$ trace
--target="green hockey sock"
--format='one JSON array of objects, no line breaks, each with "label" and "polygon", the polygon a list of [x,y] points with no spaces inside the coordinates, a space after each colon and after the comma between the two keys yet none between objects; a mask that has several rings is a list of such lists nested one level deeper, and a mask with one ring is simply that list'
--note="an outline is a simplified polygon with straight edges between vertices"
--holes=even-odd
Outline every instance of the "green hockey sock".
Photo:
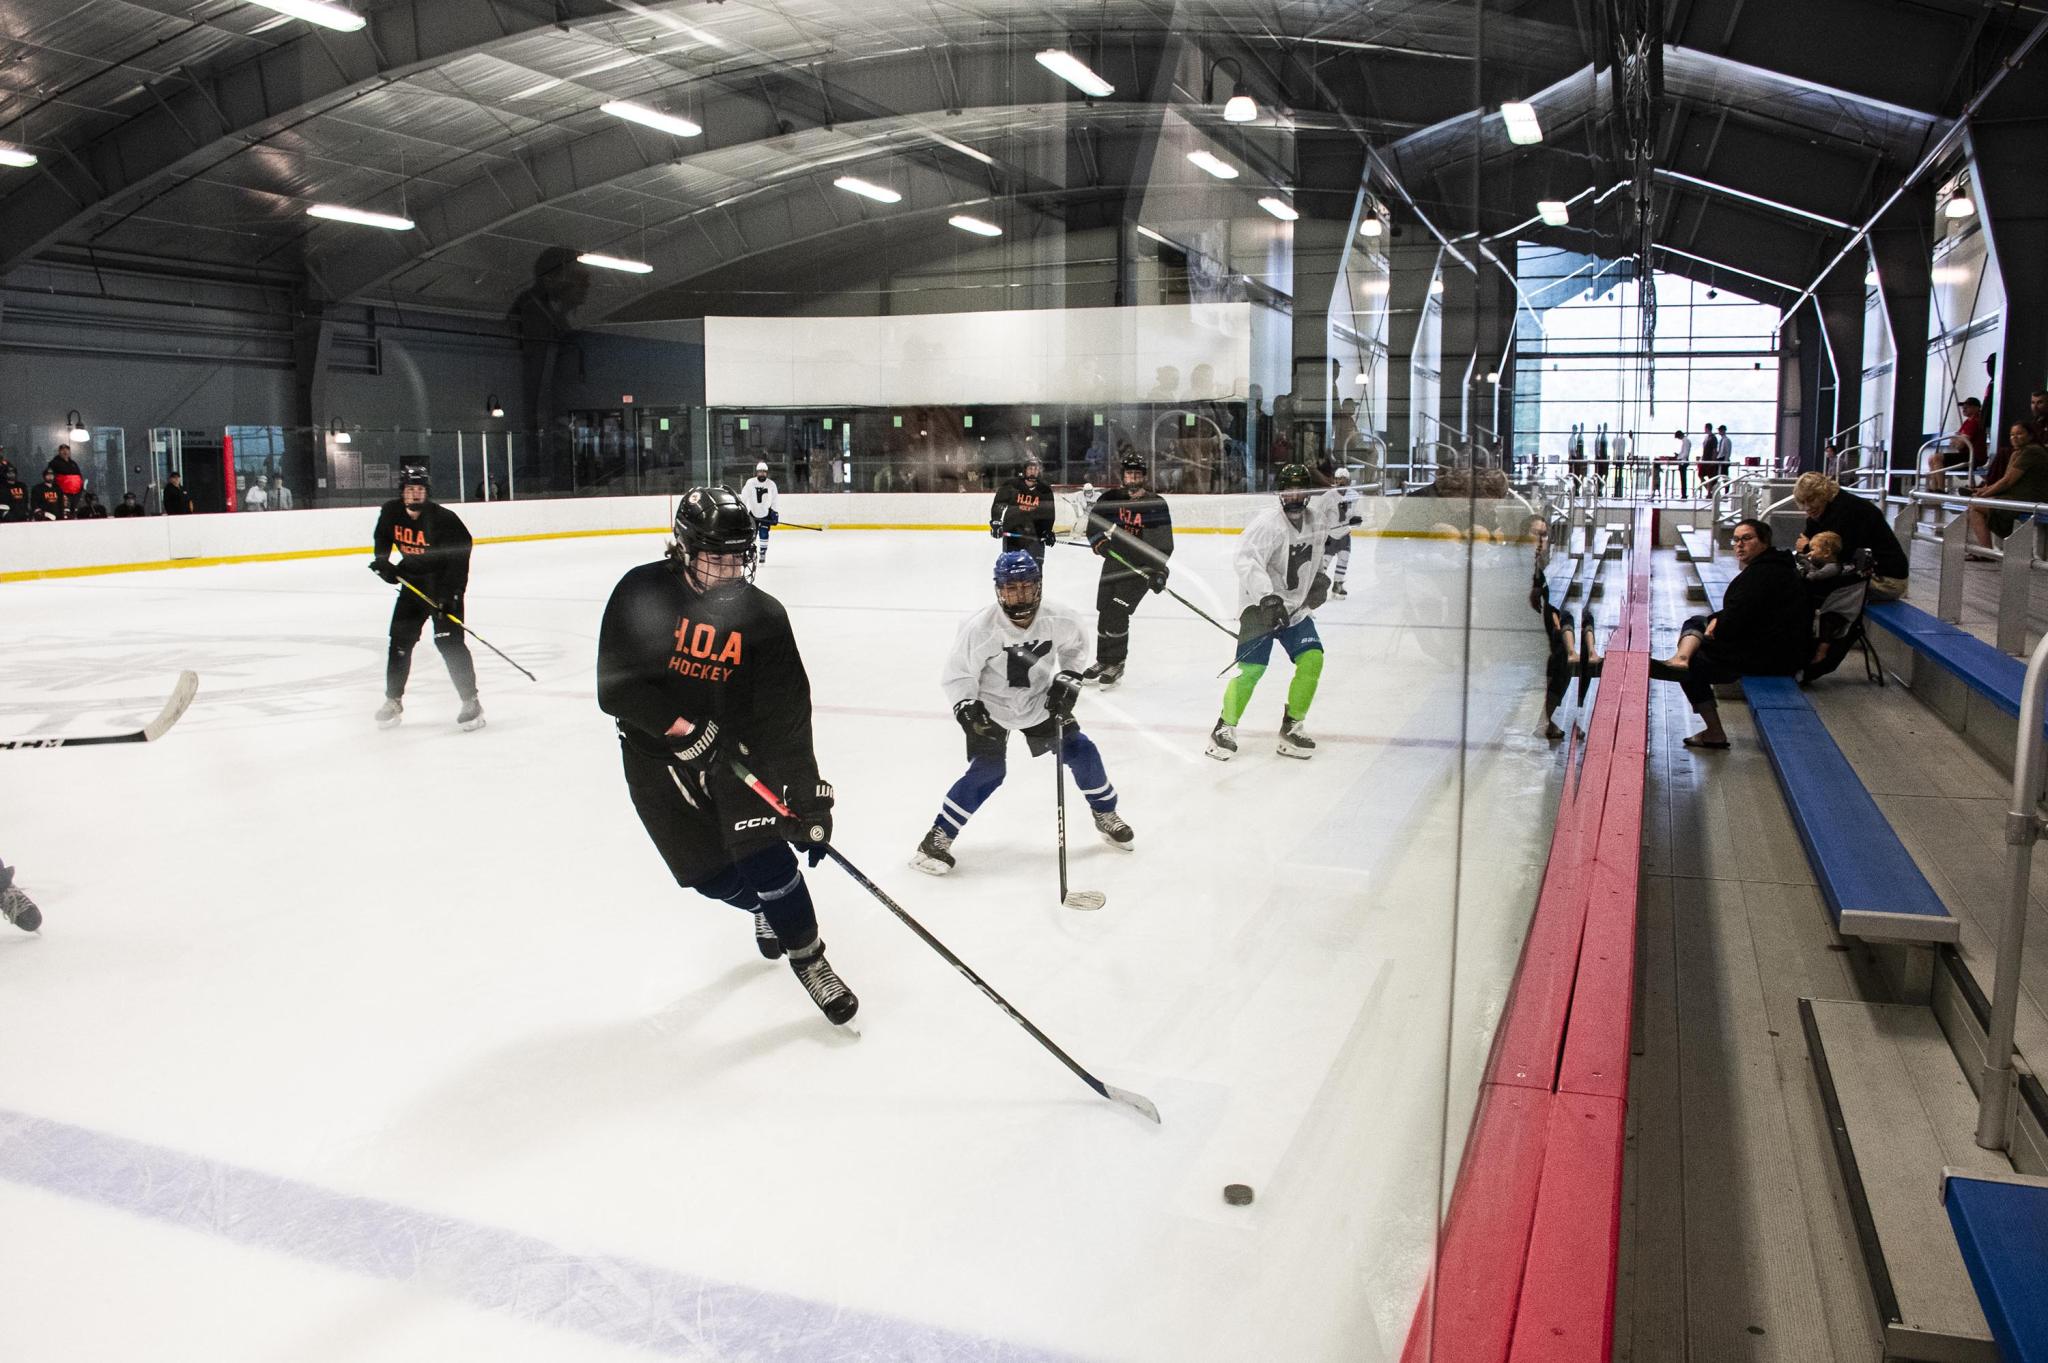
[{"label": "green hockey sock", "polygon": [[1318,688],[1324,656],[1323,652],[1318,649],[1305,652],[1295,660],[1295,672],[1289,687],[1286,709],[1287,714],[1296,721],[1304,721]]},{"label": "green hockey sock", "polygon": [[1227,685],[1223,701],[1222,718],[1225,724],[1235,726],[1243,714],[1260,679],[1267,668],[1264,664],[1240,664],[1238,672]]}]

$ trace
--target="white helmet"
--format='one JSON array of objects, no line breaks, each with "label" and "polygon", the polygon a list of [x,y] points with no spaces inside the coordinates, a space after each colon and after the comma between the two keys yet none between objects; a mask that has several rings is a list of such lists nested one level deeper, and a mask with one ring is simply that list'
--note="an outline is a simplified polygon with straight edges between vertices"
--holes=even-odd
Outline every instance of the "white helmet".
[{"label": "white helmet", "polygon": [[1340,467],[1335,470],[1335,480],[1342,484],[1348,484],[1351,480],[1351,473],[1348,467]]},{"label": "white helmet", "polygon": [[757,474],[765,474],[769,472],[769,466],[763,461],[758,461],[753,472]]}]

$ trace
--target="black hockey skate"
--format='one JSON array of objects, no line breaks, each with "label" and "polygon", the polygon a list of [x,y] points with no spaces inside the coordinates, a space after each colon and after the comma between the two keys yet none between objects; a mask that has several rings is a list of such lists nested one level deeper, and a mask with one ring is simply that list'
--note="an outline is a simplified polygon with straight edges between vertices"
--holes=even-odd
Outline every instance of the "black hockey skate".
[{"label": "black hockey skate", "polygon": [[1090,680],[1103,689],[1111,689],[1120,683],[1125,671],[1125,664],[1121,662],[1106,664],[1098,664],[1089,671],[1096,674],[1092,677],[1084,673],[1084,680]]},{"label": "black hockey skate", "polygon": [[780,959],[784,954],[784,947],[763,912],[755,911],[753,915],[755,941],[760,954],[768,960]]},{"label": "black hockey skate", "polygon": [[1132,850],[1134,838],[1133,830],[1113,811],[1094,811],[1093,816],[1094,824],[1099,833],[1108,844],[1121,850]]},{"label": "black hockey skate", "polygon": [[40,910],[25,892],[11,885],[16,871],[0,865],[0,915],[24,931],[34,932],[40,928],[42,917]]},{"label": "black hockey skate", "polygon": [[1226,723],[1220,717],[1212,731],[1205,754],[1220,761],[1228,761],[1236,755],[1238,748],[1235,736],[1235,727]]},{"label": "black hockey skate", "polygon": [[1348,595],[1344,581],[1339,580],[1333,583],[1330,589],[1330,595],[1334,597],[1344,597]]},{"label": "black hockey skate", "polygon": [[806,947],[790,953],[788,959],[790,967],[830,1023],[836,1026],[847,1024],[858,1010],[858,999],[837,975],[825,957],[822,938],[816,938]]},{"label": "black hockey skate", "polygon": [[463,703],[457,718],[457,724],[463,731],[473,731],[484,727],[486,722],[479,698],[473,695]]},{"label": "black hockey skate", "polygon": [[1314,755],[1317,743],[1306,734],[1299,721],[1290,716],[1283,716],[1277,748],[1279,755],[1306,760]]},{"label": "black hockey skate", "polygon": [[953,838],[936,824],[927,833],[914,853],[910,863],[914,868],[934,876],[945,875],[956,866],[956,861],[949,851]]},{"label": "black hockey skate", "polygon": [[374,716],[374,721],[379,729],[389,729],[397,726],[402,722],[403,710],[402,700],[395,697],[388,697],[380,706]]}]

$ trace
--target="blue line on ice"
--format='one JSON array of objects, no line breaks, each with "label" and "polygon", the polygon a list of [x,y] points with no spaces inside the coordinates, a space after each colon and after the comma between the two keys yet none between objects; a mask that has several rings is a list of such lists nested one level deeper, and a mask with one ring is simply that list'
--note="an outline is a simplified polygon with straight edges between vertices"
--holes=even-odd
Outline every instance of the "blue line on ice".
[{"label": "blue line on ice", "polygon": [[63,1122],[0,1109],[0,1178],[363,1276],[415,1285],[538,1326],[572,1330],[665,1356],[697,1359],[810,1360],[822,1357],[1027,1363],[1062,1357],[1041,1350],[737,1284],[717,1282],[630,1259],[580,1255],[518,1232],[327,1189]]}]

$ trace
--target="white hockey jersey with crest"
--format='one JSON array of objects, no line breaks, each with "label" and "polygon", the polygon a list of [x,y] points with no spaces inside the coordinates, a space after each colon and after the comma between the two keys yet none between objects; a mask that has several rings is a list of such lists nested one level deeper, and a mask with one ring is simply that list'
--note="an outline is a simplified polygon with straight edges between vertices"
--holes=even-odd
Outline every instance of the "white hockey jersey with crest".
[{"label": "white hockey jersey with crest", "polygon": [[1010,730],[1024,729],[1047,719],[1046,692],[1057,671],[1080,671],[1088,657],[1088,635],[1078,615],[1049,602],[1042,602],[1030,625],[1022,630],[1010,622],[996,602],[972,614],[962,623],[944,667],[941,682],[949,709],[963,701],[980,700],[995,721]]},{"label": "white hockey jersey with crest", "polygon": [[1241,534],[1233,562],[1240,590],[1239,612],[1272,594],[1281,598],[1288,611],[1288,624],[1296,624],[1310,612],[1301,609],[1314,579],[1322,569],[1326,544],[1341,523],[1335,496],[1327,492],[1310,498],[1298,529],[1289,522],[1277,503],[1257,515]]},{"label": "white hockey jersey with crest", "polygon": [[750,478],[745,482],[740,495],[747,508],[757,521],[765,520],[770,514],[776,511],[779,494],[777,486],[773,479]]}]

